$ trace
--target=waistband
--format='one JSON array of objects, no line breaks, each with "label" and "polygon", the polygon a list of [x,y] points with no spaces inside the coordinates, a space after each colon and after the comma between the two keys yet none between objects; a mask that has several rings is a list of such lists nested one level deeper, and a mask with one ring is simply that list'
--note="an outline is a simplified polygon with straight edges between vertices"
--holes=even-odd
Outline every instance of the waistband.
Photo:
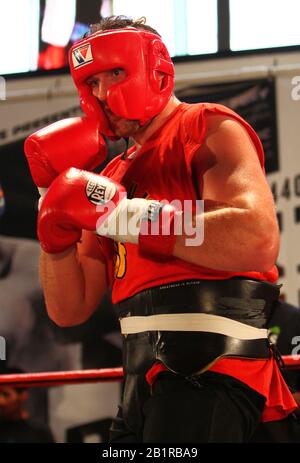
[{"label": "waistband", "polygon": [[257,328],[264,328],[271,315],[274,304],[278,299],[280,292],[280,286],[263,281],[250,280],[244,278],[236,277],[225,280],[187,280],[150,288],[140,292],[133,296],[116,304],[120,318],[127,317],[156,315],[161,314],[202,313],[225,317],[244,323]]}]

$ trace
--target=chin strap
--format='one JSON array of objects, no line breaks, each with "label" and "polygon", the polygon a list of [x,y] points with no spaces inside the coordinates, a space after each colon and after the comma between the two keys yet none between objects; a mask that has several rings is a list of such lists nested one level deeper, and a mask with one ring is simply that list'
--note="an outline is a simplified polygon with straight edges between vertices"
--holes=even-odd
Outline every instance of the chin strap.
[{"label": "chin strap", "polygon": [[127,136],[125,139],[124,137],[125,145],[125,150],[121,158],[123,160],[127,159],[126,158],[127,153],[129,145],[129,139]]}]

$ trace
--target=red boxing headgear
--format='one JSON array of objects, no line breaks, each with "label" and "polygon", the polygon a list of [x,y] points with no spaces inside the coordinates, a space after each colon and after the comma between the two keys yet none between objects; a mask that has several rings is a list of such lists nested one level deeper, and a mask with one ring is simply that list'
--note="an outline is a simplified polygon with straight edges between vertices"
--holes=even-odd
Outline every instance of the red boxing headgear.
[{"label": "red boxing headgear", "polygon": [[[120,117],[131,120],[138,120],[142,126],[161,111],[170,99],[174,86],[174,67],[167,49],[158,35],[147,31],[133,28],[124,28],[108,31],[98,32],[78,42],[70,49],[69,58],[72,77],[78,89],[82,109],[88,116],[99,119],[101,123],[101,132],[108,136],[115,136],[101,107],[97,98],[93,96],[90,87],[86,82],[88,78],[100,72],[120,68],[125,69],[126,77],[122,82],[112,85],[107,92],[107,103],[113,113]],[[163,73],[164,77],[162,83],[158,73]]]}]

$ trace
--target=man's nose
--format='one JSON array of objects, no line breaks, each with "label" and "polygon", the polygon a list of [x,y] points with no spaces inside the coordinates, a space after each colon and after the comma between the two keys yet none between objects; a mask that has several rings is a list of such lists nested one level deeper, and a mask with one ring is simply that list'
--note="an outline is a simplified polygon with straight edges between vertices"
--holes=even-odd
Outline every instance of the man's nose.
[{"label": "man's nose", "polygon": [[93,94],[101,101],[105,101],[107,97],[107,92],[108,88],[106,84],[104,82],[100,82],[100,80],[97,85],[94,89]]}]

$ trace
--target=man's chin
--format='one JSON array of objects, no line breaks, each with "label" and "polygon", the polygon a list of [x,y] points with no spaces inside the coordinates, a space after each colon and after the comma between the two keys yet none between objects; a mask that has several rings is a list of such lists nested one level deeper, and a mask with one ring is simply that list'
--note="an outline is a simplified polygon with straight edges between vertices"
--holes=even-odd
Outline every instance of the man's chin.
[{"label": "man's chin", "polygon": [[124,138],[133,136],[140,128],[140,126],[138,122],[125,121],[124,123],[122,122],[114,124],[111,124],[112,129],[115,134],[120,137],[124,137]]}]

